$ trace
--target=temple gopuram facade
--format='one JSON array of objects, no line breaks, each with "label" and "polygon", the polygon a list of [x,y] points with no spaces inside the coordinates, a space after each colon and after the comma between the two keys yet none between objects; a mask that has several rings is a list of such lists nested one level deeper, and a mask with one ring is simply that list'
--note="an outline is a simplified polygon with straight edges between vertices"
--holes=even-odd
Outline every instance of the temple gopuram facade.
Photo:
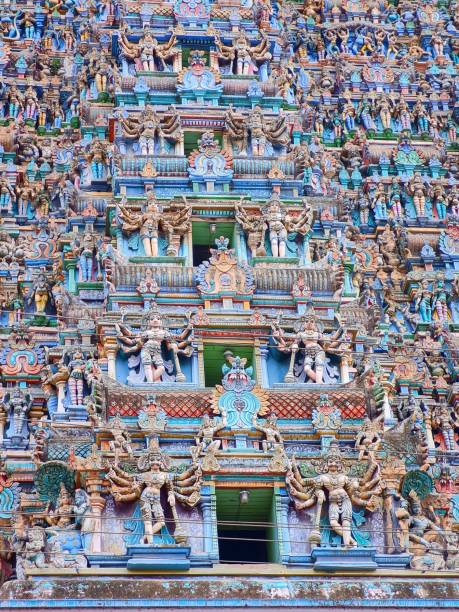
[{"label": "temple gopuram facade", "polygon": [[459,610],[459,4],[458,0],[0,0],[0,610],[260,610]]}]

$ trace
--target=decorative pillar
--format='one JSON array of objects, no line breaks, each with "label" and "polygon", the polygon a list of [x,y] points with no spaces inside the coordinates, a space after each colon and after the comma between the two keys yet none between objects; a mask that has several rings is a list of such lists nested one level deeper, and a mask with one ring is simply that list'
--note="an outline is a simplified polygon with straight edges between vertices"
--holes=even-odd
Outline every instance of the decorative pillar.
[{"label": "decorative pillar", "polygon": [[118,345],[116,339],[112,338],[106,338],[104,344],[104,348],[107,356],[108,376],[114,380],[116,380],[116,356],[118,349]]},{"label": "decorative pillar", "polygon": [[192,342],[193,352],[191,358],[191,367],[192,371],[191,376],[191,382],[199,384],[199,367],[198,350],[198,346],[196,342]]},{"label": "decorative pillar", "polygon": [[340,369],[341,383],[347,383],[350,381],[349,368],[352,364],[352,357],[349,355],[345,354],[341,356]]},{"label": "decorative pillar", "polygon": [[200,505],[203,518],[203,525],[204,547],[205,552],[208,553],[210,559],[213,560],[218,561],[219,557],[218,542],[217,521],[216,511],[215,492],[214,487],[203,487],[201,494],[201,500]]},{"label": "decorative pillar", "polygon": [[429,452],[436,449],[433,437],[432,428],[432,412],[430,406],[425,414],[426,438],[427,443]]},{"label": "decorative pillar", "polygon": [[304,265],[308,265],[312,263],[311,261],[310,248],[309,239],[310,241],[310,231],[303,236],[303,260]]},{"label": "decorative pillar", "polygon": [[279,551],[280,561],[284,563],[288,561],[291,553],[290,536],[288,522],[289,498],[285,491],[276,487],[274,491],[275,497],[275,505],[277,521],[277,528]]},{"label": "decorative pillar", "polygon": [[57,419],[60,415],[65,415],[65,405],[64,407],[65,393],[66,382],[65,380],[61,380],[56,383],[56,384],[58,391],[58,400],[57,409],[55,415]]},{"label": "decorative pillar", "polygon": [[187,233],[185,234],[184,239],[184,243],[186,246],[186,266],[193,267],[193,245],[192,232],[192,228],[191,225]]},{"label": "decorative pillar", "polygon": [[91,471],[86,478],[86,489],[89,495],[90,501],[90,511],[92,515],[92,535],[89,550],[90,554],[100,554],[102,551],[102,533],[103,529],[102,520],[102,512],[105,506],[105,499],[101,496],[100,491],[102,487],[102,479],[100,478],[99,471]]},{"label": "decorative pillar", "polygon": [[389,399],[389,392],[394,388],[387,382],[382,384],[384,391],[384,396],[382,405],[384,417],[384,424],[386,430],[394,426],[397,421],[394,416]]},{"label": "decorative pillar", "polygon": [[269,388],[269,378],[268,371],[267,362],[269,351],[267,344],[259,347],[258,351],[259,353],[260,371],[259,382],[260,386],[264,388]]},{"label": "decorative pillar", "polygon": [[203,356],[204,347],[203,342],[199,341],[197,348],[198,370],[198,385],[204,387],[205,385],[205,380],[204,359],[204,354]]},{"label": "decorative pillar", "polygon": [[4,433],[6,422],[7,419],[6,414],[3,410],[1,410],[0,415],[0,444],[4,443],[3,442],[4,437]]}]

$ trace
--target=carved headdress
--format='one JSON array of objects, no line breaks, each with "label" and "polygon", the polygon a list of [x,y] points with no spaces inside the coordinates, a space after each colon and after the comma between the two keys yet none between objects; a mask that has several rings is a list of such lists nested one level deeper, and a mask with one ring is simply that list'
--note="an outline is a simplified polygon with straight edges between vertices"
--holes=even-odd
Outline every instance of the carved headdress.
[{"label": "carved headdress", "polygon": [[157,436],[149,438],[148,447],[138,460],[137,465],[138,469],[143,472],[148,471],[154,463],[158,463],[163,471],[168,471],[170,465],[170,461],[167,455],[162,452],[159,446],[159,440]]}]

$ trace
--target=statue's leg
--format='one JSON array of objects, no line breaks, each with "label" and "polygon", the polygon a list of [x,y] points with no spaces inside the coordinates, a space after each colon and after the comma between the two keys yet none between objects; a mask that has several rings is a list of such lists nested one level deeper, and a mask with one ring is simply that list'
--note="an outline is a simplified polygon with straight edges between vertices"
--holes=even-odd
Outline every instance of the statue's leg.
[{"label": "statue's leg", "polygon": [[[310,533],[309,537],[309,541],[313,544],[320,545],[321,539],[320,526],[320,522],[323,504],[325,500],[325,495],[323,491],[319,490],[316,494],[317,499],[316,510],[314,518],[314,524],[313,528]],[[330,504],[330,511],[333,505]]]},{"label": "statue's leg", "polygon": [[155,382],[154,378],[153,367],[151,364],[145,364],[144,362],[144,368],[146,379],[147,382],[151,383]]},{"label": "statue's leg", "polygon": [[142,242],[144,247],[146,257],[147,256],[152,256],[151,245],[150,238],[147,236],[146,236],[142,238]]},{"label": "statue's leg", "polygon": [[279,249],[277,233],[275,232],[270,232],[270,239],[272,254],[273,257],[278,257],[279,255]]},{"label": "statue's leg", "polygon": [[163,366],[158,366],[160,367],[153,368],[153,382],[160,382],[163,374],[164,374],[165,370],[165,367]]},{"label": "statue's leg", "polygon": [[144,530],[143,543],[148,544],[153,544],[153,536],[152,513],[150,502],[141,500],[140,505],[142,517],[144,524]]},{"label": "statue's leg", "polygon": [[[356,545],[356,543],[353,539],[351,535],[351,520],[343,518],[342,523],[342,531],[343,543],[345,547],[352,547]],[[336,527],[331,524],[332,528],[336,530]]]},{"label": "statue's leg", "polygon": [[325,362],[325,354],[324,352],[320,352],[316,355],[315,360],[315,382],[318,384],[322,384],[323,380],[323,373]]},{"label": "statue's leg", "polygon": [[152,502],[152,511],[155,522],[152,526],[152,534],[159,533],[164,526],[165,528],[165,519],[163,511],[159,501]]},{"label": "statue's leg", "polygon": [[286,237],[285,239],[282,235],[279,240],[279,257],[285,257],[286,255]]}]

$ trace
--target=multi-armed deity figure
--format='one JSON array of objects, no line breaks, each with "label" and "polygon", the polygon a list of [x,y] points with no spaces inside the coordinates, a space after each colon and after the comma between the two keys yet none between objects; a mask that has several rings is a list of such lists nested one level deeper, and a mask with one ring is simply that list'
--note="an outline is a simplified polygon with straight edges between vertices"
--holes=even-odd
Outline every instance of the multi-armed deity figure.
[{"label": "multi-armed deity figure", "polygon": [[120,323],[116,325],[118,339],[125,354],[138,354],[140,364],[143,369],[144,377],[148,383],[157,383],[162,381],[165,374],[167,365],[163,353],[171,351],[173,360],[173,367],[168,368],[171,372],[175,367],[175,382],[185,382],[185,376],[180,367],[179,355],[190,357],[193,351],[191,344],[192,323],[188,323],[181,334],[176,335],[169,331],[164,323],[161,313],[157,309],[153,309],[148,313],[146,326],[142,331],[135,332]]},{"label": "multi-armed deity figure", "polygon": [[263,33],[261,42],[257,45],[252,47],[245,33],[239,33],[231,46],[224,45],[219,36],[215,35],[215,42],[219,55],[220,60],[224,63],[229,63],[231,73],[238,75],[251,75],[258,71],[258,64],[270,60],[272,56],[269,50],[269,42],[267,36]]},{"label": "multi-armed deity figure", "polygon": [[189,469],[179,475],[169,473],[169,458],[161,452],[157,438],[152,438],[147,449],[137,462],[137,472],[133,474],[126,472],[116,465],[111,468],[107,475],[110,486],[111,492],[116,502],[131,502],[140,498],[140,506],[144,529],[143,544],[158,545],[163,542],[162,537],[168,533],[166,526],[166,516],[161,500],[161,492],[164,488],[167,492],[167,502],[175,524],[174,537],[177,543],[185,543],[186,537],[179,520],[175,505],[177,501],[191,508],[197,504],[200,498],[201,476],[201,469],[196,463],[192,463]]},{"label": "multi-armed deity figure", "polygon": [[155,257],[159,255],[158,243],[160,230],[164,232],[168,243],[166,249],[167,255],[178,255],[181,237],[189,231],[190,227],[191,207],[187,205],[186,200],[171,203],[166,212],[156,199],[154,192],[150,189],[147,193],[146,203],[142,212],[134,212],[126,208],[125,202],[118,204],[118,213],[122,232],[129,234],[139,231],[146,256]]},{"label": "multi-armed deity figure", "polygon": [[326,383],[336,383],[338,379],[337,367],[331,365],[326,357],[326,352],[340,356],[349,353],[349,344],[345,330],[341,327],[335,332],[327,336],[323,335],[322,326],[315,313],[311,312],[301,317],[294,326],[295,334],[286,334],[278,322],[272,324],[272,337],[277,349],[282,352],[291,354],[289,369],[284,379],[286,383],[299,382],[310,382],[318,384]]},{"label": "multi-armed deity figure", "polygon": [[294,457],[286,477],[287,486],[295,504],[296,509],[299,510],[316,506],[313,529],[308,539],[312,544],[320,545],[321,539],[321,525],[322,509],[324,505],[328,505],[328,521],[331,529],[341,537],[344,547],[352,547],[357,544],[352,535],[353,503],[371,511],[376,509],[381,487],[380,467],[371,453],[368,458],[367,469],[360,478],[352,478],[346,472],[345,465],[339,447],[338,442],[334,441],[330,446],[319,468],[319,475],[304,479]]},{"label": "multi-armed deity figure", "polygon": [[303,203],[303,208],[296,217],[286,212],[282,207],[279,195],[274,193],[258,215],[247,213],[240,203],[236,205],[236,218],[248,235],[248,245],[251,251],[251,255],[254,256],[265,252],[265,237],[268,233],[272,257],[286,257],[288,233],[295,233],[304,236],[311,230],[313,219],[313,211],[305,199]]},{"label": "multi-armed deity figure", "polygon": [[175,34],[172,34],[168,42],[163,44],[159,43],[150,31],[146,31],[136,44],[129,41],[125,32],[122,32],[119,41],[123,56],[133,61],[140,60],[141,68],[145,72],[165,71],[168,63],[179,53],[178,49],[173,46],[176,39]]},{"label": "multi-armed deity figure", "polygon": [[130,115],[127,119],[121,119],[121,125],[124,136],[128,138],[135,137],[138,141],[141,154],[151,156],[156,153],[160,154],[165,152],[165,146],[166,142],[170,143],[174,146],[183,141],[183,133],[180,122],[180,118],[174,108],[160,118],[151,106],[148,106],[137,116]]},{"label": "multi-armed deity figure", "polygon": [[267,149],[268,143],[283,150],[290,142],[290,132],[288,123],[284,114],[279,114],[276,118],[271,120],[264,116],[262,109],[257,105],[245,116],[235,110],[230,106],[225,116],[226,129],[229,143],[234,148],[234,153],[245,157],[249,152],[254,156],[264,156],[268,154]]}]

